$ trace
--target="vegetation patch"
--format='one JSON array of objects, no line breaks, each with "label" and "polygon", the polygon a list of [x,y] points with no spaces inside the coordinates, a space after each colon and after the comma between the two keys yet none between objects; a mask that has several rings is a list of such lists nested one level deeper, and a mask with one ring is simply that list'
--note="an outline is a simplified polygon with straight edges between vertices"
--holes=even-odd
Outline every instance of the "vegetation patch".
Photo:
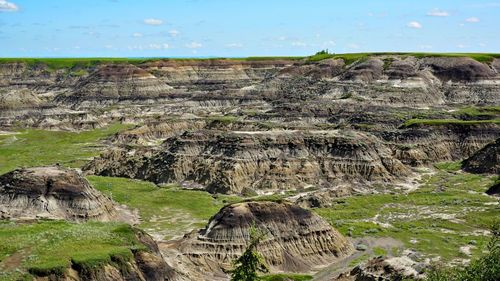
[{"label": "vegetation patch", "polygon": [[[128,225],[121,223],[102,223],[98,222],[76,223],[71,223],[63,221],[42,221],[31,223],[21,223],[2,221],[0,225],[0,270],[0,280],[18,280],[29,273],[39,276],[46,276],[52,274],[60,276],[73,264],[81,268],[92,269],[117,260],[125,260],[129,261],[132,257],[132,250],[140,249],[145,250],[145,246],[136,239],[133,228]],[[11,270],[5,270],[4,266],[9,257],[20,252],[25,253],[19,265]]]},{"label": "vegetation patch", "polygon": [[159,187],[150,182],[123,178],[119,178],[95,176],[88,176],[88,180],[92,183],[94,187],[106,194],[116,201],[138,210],[142,220],[141,227],[151,233],[162,234],[166,239],[182,235],[194,229],[201,228],[207,223],[208,219],[221,209],[225,205],[231,202],[237,202],[241,198],[234,196],[220,195],[214,196],[204,191],[183,190],[174,186],[166,187]]},{"label": "vegetation patch", "polygon": [[297,274],[271,274],[269,275],[265,275],[260,277],[260,280],[265,281],[304,281],[311,280],[314,278],[313,277],[309,275]]},{"label": "vegetation patch", "polygon": [[104,139],[118,132],[130,127],[131,126],[120,124],[114,124],[105,128],[88,131],[77,132],[57,131],[36,130],[30,129],[24,130],[20,130],[19,134],[7,135],[0,135],[0,174],[7,172],[20,167],[28,167],[46,165],[58,163],[72,167],[81,167],[87,159],[93,156],[97,156],[99,152],[99,142]]},{"label": "vegetation patch", "polygon": [[402,127],[405,128],[413,127],[423,125],[431,126],[452,125],[462,125],[469,126],[467,125],[488,124],[495,124],[500,125],[500,119],[486,120],[469,120],[449,119],[412,119],[405,121]]}]

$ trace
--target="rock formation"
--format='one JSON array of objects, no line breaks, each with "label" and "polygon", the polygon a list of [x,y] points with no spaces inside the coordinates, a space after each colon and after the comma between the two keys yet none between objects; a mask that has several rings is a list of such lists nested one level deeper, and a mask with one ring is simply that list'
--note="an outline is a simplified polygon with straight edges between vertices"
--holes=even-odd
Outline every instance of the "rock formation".
[{"label": "rock formation", "polygon": [[119,101],[157,99],[166,96],[172,88],[148,72],[140,68],[130,64],[110,64],[98,68],[95,72],[79,81],[76,87],[76,91],[57,98],[61,102],[79,102],[81,106],[96,104],[106,104]]},{"label": "rock formation", "polygon": [[[160,245],[167,258],[174,257],[184,268],[189,269],[192,279],[202,272],[209,273],[224,279],[224,271],[231,268],[231,263],[242,254],[249,240],[251,226],[259,229],[267,234],[257,249],[263,256],[271,271],[306,272],[316,269],[349,255],[353,250],[351,243],[319,216],[309,211],[289,203],[263,202],[248,202],[229,205],[223,208],[214,216],[210,220],[206,227],[198,232],[190,233],[180,240]],[[180,252],[176,258],[176,251]]]},{"label": "rock formation", "polygon": [[383,281],[406,280],[423,280],[425,276],[421,271],[422,267],[416,262],[407,257],[392,257],[388,258],[380,257],[372,259],[361,265],[357,266],[347,273],[342,274],[333,280],[340,281]]},{"label": "rock formation", "polygon": [[255,191],[274,190],[294,190],[307,188],[311,186],[322,187],[329,187],[335,179],[364,181],[390,181],[410,174],[409,169],[391,155],[391,151],[372,136],[363,133],[351,131],[262,131],[258,132],[232,131],[228,132],[204,130],[193,132],[187,132],[178,137],[168,139],[162,146],[159,152],[155,153],[149,158],[125,152],[107,154],[89,164],[85,169],[101,175],[130,177],[144,179],[159,183],[176,183],[200,185],[210,192],[237,193],[250,189]]},{"label": "rock formation", "polygon": [[494,142],[489,144],[475,153],[470,157],[464,160],[462,164],[462,168],[466,171],[473,173],[481,173],[500,174],[500,137]]},{"label": "rock formation", "polygon": [[0,176],[0,217],[4,218],[19,219],[45,218],[58,219],[64,219],[76,221],[87,220],[96,220],[107,221],[117,219],[118,214],[115,209],[112,201],[93,188],[77,171],[63,168],[56,166],[50,167],[42,167],[18,169]]}]

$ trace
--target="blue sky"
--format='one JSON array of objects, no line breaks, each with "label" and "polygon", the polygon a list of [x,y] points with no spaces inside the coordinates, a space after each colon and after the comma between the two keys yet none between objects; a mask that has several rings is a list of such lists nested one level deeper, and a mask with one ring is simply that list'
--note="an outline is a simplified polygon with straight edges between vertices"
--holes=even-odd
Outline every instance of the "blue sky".
[{"label": "blue sky", "polygon": [[308,55],[325,48],[336,53],[394,51],[443,52],[500,52],[500,0],[419,0],[353,0],[347,1],[317,0],[58,0],[0,0],[0,57],[172,57],[195,57],[222,56],[227,57],[285,55]]}]

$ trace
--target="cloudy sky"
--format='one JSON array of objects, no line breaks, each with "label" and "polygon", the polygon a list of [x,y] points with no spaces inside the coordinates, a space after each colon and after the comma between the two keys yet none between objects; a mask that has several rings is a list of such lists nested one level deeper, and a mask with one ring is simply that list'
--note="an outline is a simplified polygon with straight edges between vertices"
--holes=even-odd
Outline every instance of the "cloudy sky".
[{"label": "cloudy sky", "polygon": [[396,51],[441,52],[500,52],[500,0],[355,0],[345,1],[323,0],[73,0],[0,0],[0,57],[149,57],[196,57],[219,56],[227,57],[284,55],[308,55],[325,48],[335,53]]}]

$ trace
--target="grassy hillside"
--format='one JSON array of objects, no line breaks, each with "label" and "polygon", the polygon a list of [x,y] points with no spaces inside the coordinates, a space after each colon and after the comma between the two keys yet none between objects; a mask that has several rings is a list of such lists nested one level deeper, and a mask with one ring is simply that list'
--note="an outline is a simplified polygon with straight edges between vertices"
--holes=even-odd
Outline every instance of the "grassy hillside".
[{"label": "grassy hillside", "polygon": [[0,221],[0,280],[31,280],[29,273],[40,275],[54,274],[60,275],[72,264],[87,268],[109,263],[113,260],[129,260],[132,256],[132,250],[146,248],[136,238],[133,229],[128,225],[120,223],[100,223],[96,222],[78,223],[72,223],[61,221],[41,221],[34,223],[20,223]]},{"label": "grassy hillside", "polygon": [[89,131],[77,132],[36,130],[32,129],[20,130],[14,134],[0,134],[0,174],[24,166],[28,167],[33,166],[48,165],[58,163],[72,167],[79,167],[90,157],[95,156],[99,154],[100,146],[99,142],[103,139],[131,126],[120,124],[115,124],[108,127]]}]

